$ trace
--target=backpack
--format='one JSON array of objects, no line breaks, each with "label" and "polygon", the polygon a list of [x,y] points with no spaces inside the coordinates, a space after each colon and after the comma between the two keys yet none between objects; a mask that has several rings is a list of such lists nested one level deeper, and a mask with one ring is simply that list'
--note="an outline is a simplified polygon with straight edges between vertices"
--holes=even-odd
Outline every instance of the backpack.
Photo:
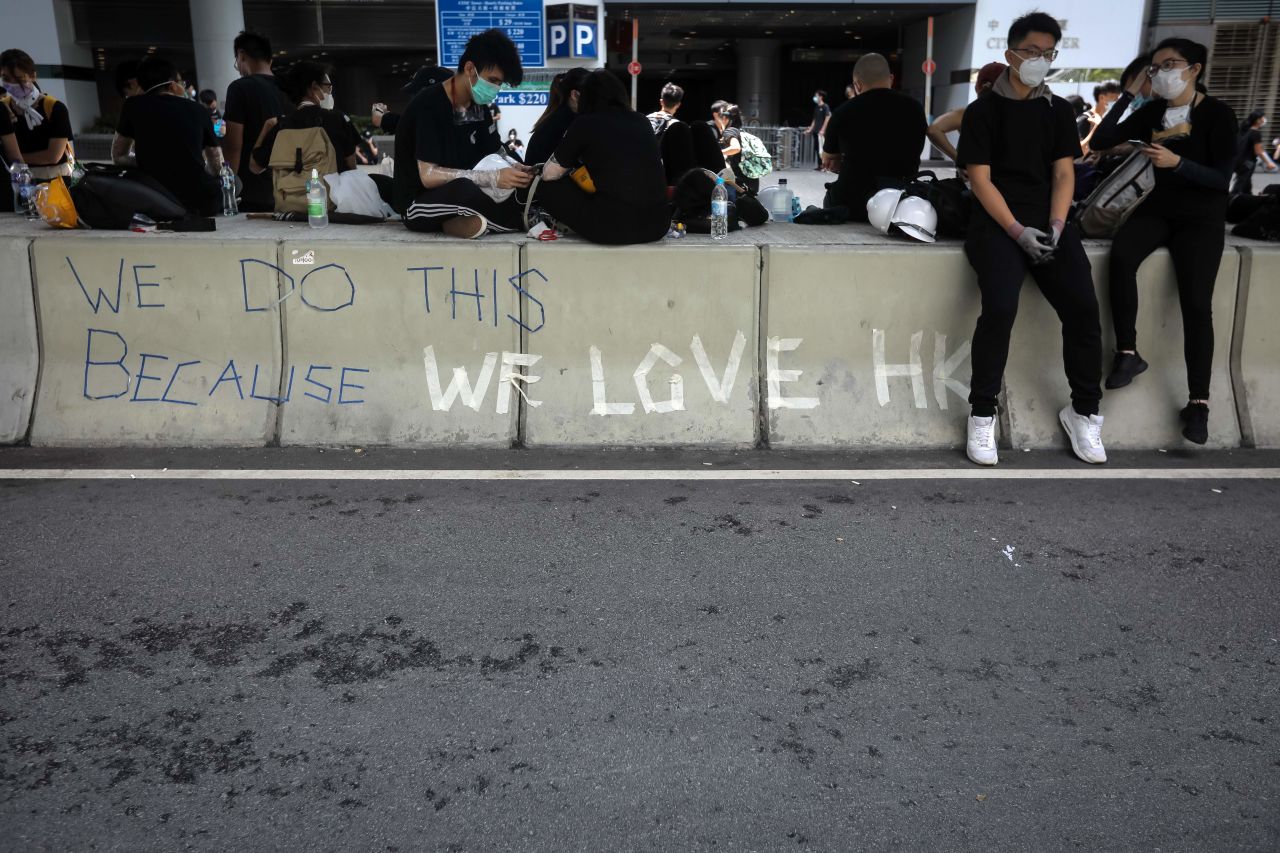
[{"label": "backpack", "polygon": [[740,169],[745,177],[751,179],[757,179],[765,176],[772,172],[772,158],[764,143],[756,136],[744,130],[740,130],[742,153],[740,163]]},{"label": "backpack", "polygon": [[938,179],[934,172],[926,170],[918,173],[917,177],[908,183],[903,191],[905,195],[917,196],[926,200],[932,205],[938,217],[937,236],[956,238],[966,237],[972,210],[972,194],[961,178]]},{"label": "backpack", "polygon": [[186,209],[170,192],[153,179],[137,170],[125,170],[118,167],[89,164],[84,177],[69,192],[80,224],[92,229],[107,230],[128,230],[135,214],[142,214],[157,222],[181,220],[188,216]]},{"label": "backpack", "polygon": [[[338,172],[336,154],[329,136],[322,127],[279,129],[272,148],[269,163],[272,172],[274,211],[280,213],[307,213],[307,184],[314,168],[321,177]],[[328,201],[329,212],[336,210],[331,195]]]},{"label": "backpack", "polygon": [[1147,197],[1155,186],[1155,173],[1151,161],[1139,150],[1130,154],[1119,167],[1099,181],[1092,193],[1076,208],[1075,219],[1082,233],[1091,237],[1113,237],[1120,227]]}]

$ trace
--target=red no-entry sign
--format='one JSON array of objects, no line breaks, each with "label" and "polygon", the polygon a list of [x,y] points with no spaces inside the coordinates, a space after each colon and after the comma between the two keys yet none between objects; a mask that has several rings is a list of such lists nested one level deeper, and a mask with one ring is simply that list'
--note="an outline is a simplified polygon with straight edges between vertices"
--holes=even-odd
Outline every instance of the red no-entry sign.
[{"label": "red no-entry sign", "polygon": [[633,77],[637,77],[641,74],[642,68],[641,64],[637,61],[633,60],[628,64],[627,69],[628,73]]},{"label": "red no-entry sign", "polygon": [[922,71],[927,75],[931,75],[936,72],[937,68],[936,62],[930,58],[925,60],[922,64]]}]

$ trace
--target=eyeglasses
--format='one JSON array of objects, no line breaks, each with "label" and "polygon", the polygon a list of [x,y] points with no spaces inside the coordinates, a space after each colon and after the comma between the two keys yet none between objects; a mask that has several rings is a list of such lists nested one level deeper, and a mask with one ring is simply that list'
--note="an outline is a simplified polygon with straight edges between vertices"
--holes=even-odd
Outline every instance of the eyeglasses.
[{"label": "eyeglasses", "polygon": [[332,92],[334,88],[334,84],[329,81],[322,81],[319,85],[323,88],[330,92]]},{"label": "eyeglasses", "polygon": [[1043,57],[1052,63],[1058,57],[1059,53],[1056,49],[1051,49],[1042,51],[1038,48],[1033,47],[1029,48],[1023,48],[1009,49],[1013,52],[1029,60],[1035,60]]},{"label": "eyeglasses", "polygon": [[1191,64],[1187,60],[1183,59],[1169,59],[1158,65],[1152,65],[1147,68],[1146,72],[1149,77],[1153,77],[1161,71],[1168,71],[1177,68],[1179,64],[1187,65]]}]

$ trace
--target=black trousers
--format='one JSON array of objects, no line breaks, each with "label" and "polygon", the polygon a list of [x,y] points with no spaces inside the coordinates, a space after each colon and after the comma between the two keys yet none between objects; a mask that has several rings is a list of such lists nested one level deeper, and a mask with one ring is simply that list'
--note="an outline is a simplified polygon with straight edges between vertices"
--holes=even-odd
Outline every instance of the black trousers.
[{"label": "black trousers", "polygon": [[594,243],[610,245],[623,245],[653,242],[662,239],[669,229],[671,216],[670,207],[667,203],[640,208],[599,193],[586,193],[566,177],[557,181],[545,181],[540,183],[536,191],[535,202],[577,234]]},{"label": "black trousers", "polygon": [[1234,172],[1234,180],[1229,191],[1233,194],[1241,193],[1251,195],[1253,191],[1252,182],[1257,163],[1256,159],[1246,159],[1236,165]]},{"label": "black trousers", "polygon": [[1062,322],[1062,355],[1074,410],[1081,415],[1097,414],[1101,397],[1101,338],[1099,308],[1092,281],[1090,264],[1074,225],[1067,225],[1053,259],[1036,267],[1012,239],[992,223],[975,223],[964,249],[977,274],[982,306],[972,342],[972,377],[969,401],[976,417],[994,416],[1009,351],[1010,338],[1017,311],[1021,287],[1028,271]]},{"label": "black trousers", "polygon": [[435,188],[422,190],[404,212],[404,224],[411,230],[426,232],[440,231],[444,222],[455,217],[481,215],[489,222],[491,231],[498,232],[522,231],[522,208],[513,194],[503,203],[496,202],[479,187],[470,180],[459,178]]},{"label": "black trousers", "polygon": [[1148,200],[1118,231],[1113,241],[1109,264],[1110,296],[1118,350],[1137,350],[1136,318],[1138,309],[1137,274],[1141,263],[1159,247],[1167,246],[1170,252],[1178,290],[1184,330],[1184,354],[1187,370],[1189,397],[1208,400],[1214,343],[1212,316],[1212,297],[1225,242],[1225,221],[1223,215],[1189,217],[1172,215],[1167,209]]}]

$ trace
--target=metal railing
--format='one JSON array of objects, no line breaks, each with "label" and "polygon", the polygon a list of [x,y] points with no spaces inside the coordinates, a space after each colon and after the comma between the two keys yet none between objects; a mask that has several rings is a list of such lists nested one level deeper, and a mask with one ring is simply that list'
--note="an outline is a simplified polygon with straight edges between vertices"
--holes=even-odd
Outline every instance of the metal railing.
[{"label": "metal railing", "polygon": [[803,132],[803,128],[789,127],[748,126],[743,129],[758,137],[768,149],[773,160],[773,168],[777,171],[799,168],[810,168],[817,165],[817,157],[814,152],[813,138]]}]

